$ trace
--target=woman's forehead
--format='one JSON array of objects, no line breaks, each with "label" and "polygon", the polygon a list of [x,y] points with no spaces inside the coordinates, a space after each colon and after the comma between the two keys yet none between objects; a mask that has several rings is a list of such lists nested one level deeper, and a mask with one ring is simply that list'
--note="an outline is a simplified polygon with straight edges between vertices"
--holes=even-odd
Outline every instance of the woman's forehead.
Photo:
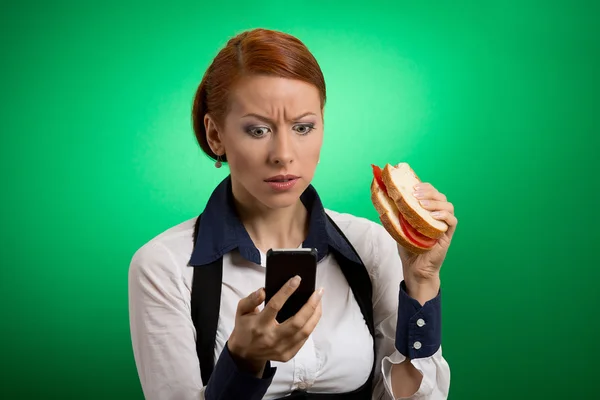
[{"label": "woman's forehead", "polygon": [[258,113],[267,115],[281,112],[284,110],[292,115],[299,115],[308,112],[317,113],[320,109],[320,98],[318,89],[314,85],[298,80],[285,78],[264,76],[255,76],[242,79],[233,89],[231,93],[231,111],[237,114]]}]

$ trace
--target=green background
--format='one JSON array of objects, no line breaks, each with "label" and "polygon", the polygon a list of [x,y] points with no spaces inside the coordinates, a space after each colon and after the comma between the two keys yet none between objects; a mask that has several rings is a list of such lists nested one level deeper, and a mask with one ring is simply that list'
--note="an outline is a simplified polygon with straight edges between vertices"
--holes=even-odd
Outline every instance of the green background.
[{"label": "green background", "polygon": [[444,302],[444,353],[452,368],[451,399],[594,398],[597,383],[600,330],[597,257],[600,195],[598,172],[600,36],[597,1],[428,1],[341,1],[183,2],[169,1],[160,6],[145,2],[3,2],[0,9],[1,73],[1,128],[0,163],[2,187],[0,247],[1,339],[0,399],[142,399],[130,344],[127,304],[127,269],[134,251],[156,234],[200,212],[214,186],[226,175],[227,169],[216,170],[195,144],[190,122],[191,100],[207,65],[228,38],[248,28],[263,27],[287,31],[305,41],[320,62],[327,81],[326,135],[322,158],[314,182],[327,207],[376,220],[376,214],[369,200],[370,163],[409,161],[423,179],[434,183],[455,205],[460,224],[443,272]]}]

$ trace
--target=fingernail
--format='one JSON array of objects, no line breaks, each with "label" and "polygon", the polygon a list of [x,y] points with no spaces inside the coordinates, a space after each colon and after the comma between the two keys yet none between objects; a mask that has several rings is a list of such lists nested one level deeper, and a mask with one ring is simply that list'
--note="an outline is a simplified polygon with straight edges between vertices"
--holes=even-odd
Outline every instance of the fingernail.
[{"label": "fingernail", "polygon": [[430,205],[430,201],[428,200],[421,200],[420,202],[422,206],[426,206]]},{"label": "fingernail", "polygon": [[324,291],[324,288],[319,288],[317,291],[317,299],[321,299],[323,295]]},{"label": "fingernail", "polygon": [[414,194],[415,197],[419,199],[423,197],[424,193],[420,191],[415,191]]},{"label": "fingernail", "polygon": [[434,217],[439,217],[441,216],[441,212],[437,211],[435,211],[430,214]]},{"label": "fingernail", "polygon": [[417,184],[413,187],[415,191],[419,191],[417,190],[421,189],[421,185],[419,184]]},{"label": "fingernail", "polygon": [[253,294],[254,299],[255,298],[259,298],[260,296],[261,289],[256,290]]},{"label": "fingernail", "polygon": [[291,280],[290,285],[295,288],[295,287],[299,286],[301,279],[299,276],[296,276]]}]

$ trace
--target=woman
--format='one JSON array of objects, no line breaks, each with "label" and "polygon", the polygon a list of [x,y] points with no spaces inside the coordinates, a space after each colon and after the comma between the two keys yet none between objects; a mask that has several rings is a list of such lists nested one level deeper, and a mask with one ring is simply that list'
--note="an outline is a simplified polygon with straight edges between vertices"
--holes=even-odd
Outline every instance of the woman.
[{"label": "woman", "polygon": [[[238,34],[222,49],[209,67],[197,91],[193,108],[193,125],[198,142],[205,153],[216,160],[216,168],[228,161],[231,174],[215,189],[201,215],[168,229],[137,250],[131,263],[129,277],[131,335],[135,359],[144,394],[149,399],[276,399],[292,394],[292,398],[394,399],[399,398],[446,399],[449,388],[449,368],[441,353],[439,271],[457,223],[451,203],[430,184],[422,184],[414,193],[436,217],[447,222],[450,228],[433,250],[418,257],[399,247],[380,225],[362,218],[325,209],[311,183],[320,155],[324,129],[323,113],[326,97],[324,78],[316,60],[298,39],[280,32],[258,29]],[[274,316],[299,283],[294,278],[265,306],[264,275],[265,255],[269,248],[294,248],[299,247],[318,248],[317,289],[306,305],[292,318],[279,325]]]}]

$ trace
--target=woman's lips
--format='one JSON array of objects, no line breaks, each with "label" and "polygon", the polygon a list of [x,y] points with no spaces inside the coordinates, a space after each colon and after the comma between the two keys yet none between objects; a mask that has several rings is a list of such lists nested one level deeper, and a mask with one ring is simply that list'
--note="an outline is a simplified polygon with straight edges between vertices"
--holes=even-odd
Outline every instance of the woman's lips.
[{"label": "woman's lips", "polygon": [[290,175],[282,175],[274,177],[264,180],[273,190],[278,191],[286,191],[292,189],[295,185],[299,179],[299,177]]}]

